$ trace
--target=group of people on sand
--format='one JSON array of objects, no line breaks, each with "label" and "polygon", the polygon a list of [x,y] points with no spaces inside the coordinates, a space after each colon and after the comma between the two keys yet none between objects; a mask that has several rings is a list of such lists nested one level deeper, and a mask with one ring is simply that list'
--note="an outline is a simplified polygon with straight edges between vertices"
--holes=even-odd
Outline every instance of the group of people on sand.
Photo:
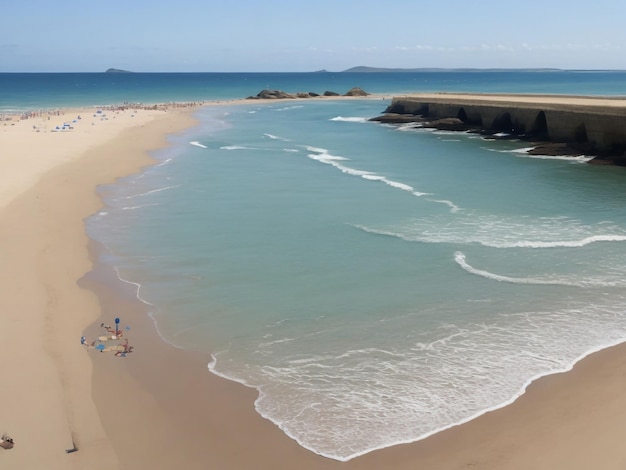
[{"label": "group of people on sand", "polygon": [[[118,357],[124,357],[133,351],[134,347],[129,344],[128,339],[125,338],[121,343],[110,347],[105,347],[103,343],[112,340],[120,340],[123,335],[122,331],[117,327],[118,319],[116,319],[116,327],[114,328],[101,322],[100,326],[109,334],[100,336],[95,340],[89,343],[85,336],[81,336],[81,344],[87,348],[95,348],[102,352],[107,351],[114,351],[114,355]],[[0,448],[7,450],[13,448],[15,444],[14,439],[5,433],[0,436]]]},{"label": "group of people on sand", "polygon": [[123,333],[117,326],[114,328],[101,322],[100,327],[104,329],[109,334],[100,336],[95,340],[88,342],[85,336],[81,336],[81,345],[82,345],[88,348],[94,348],[102,352],[113,351],[115,356],[120,357],[125,357],[134,350],[134,347],[129,344],[128,339],[125,338],[122,343],[119,343],[108,347],[104,345],[105,342],[110,341],[120,340],[123,335]]}]

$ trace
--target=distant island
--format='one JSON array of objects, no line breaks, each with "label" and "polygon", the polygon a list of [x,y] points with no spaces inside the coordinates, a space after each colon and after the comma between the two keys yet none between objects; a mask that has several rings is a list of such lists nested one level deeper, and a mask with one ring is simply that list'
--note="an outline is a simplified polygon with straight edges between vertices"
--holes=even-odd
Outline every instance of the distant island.
[{"label": "distant island", "polygon": [[483,68],[402,68],[384,68],[364,66],[356,66],[343,71],[345,73],[387,73],[391,72],[395,73],[404,72],[560,72],[565,70],[554,68]]},{"label": "distant island", "polygon": [[105,73],[134,73],[132,72],[127,70],[112,68],[110,68],[106,70]]}]

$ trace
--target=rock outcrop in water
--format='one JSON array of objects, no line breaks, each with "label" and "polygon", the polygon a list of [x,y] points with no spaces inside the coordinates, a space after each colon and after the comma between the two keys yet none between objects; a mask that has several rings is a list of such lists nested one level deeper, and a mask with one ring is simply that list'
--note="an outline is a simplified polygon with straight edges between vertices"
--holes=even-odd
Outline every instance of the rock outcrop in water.
[{"label": "rock outcrop in water", "polygon": [[370,95],[359,87],[354,87],[344,94],[346,95],[344,96],[367,96]]},{"label": "rock outcrop in water", "polygon": [[311,92],[298,92],[293,94],[280,90],[275,90],[265,89],[261,91],[255,96],[250,96],[246,99],[271,99],[269,100],[282,99],[313,98],[323,96],[328,97],[349,96],[354,97],[371,95],[367,92],[358,87],[353,87],[343,95],[332,91],[325,91],[321,96],[319,93]]}]

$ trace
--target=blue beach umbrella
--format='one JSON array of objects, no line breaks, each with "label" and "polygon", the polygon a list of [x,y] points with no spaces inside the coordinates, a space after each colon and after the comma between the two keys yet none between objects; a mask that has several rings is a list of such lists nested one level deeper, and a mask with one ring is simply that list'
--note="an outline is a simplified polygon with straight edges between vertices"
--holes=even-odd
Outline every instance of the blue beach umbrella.
[{"label": "blue beach umbrella", "polygon": [[101,353],[105,348],[104,344],[99,344],[95,346],[95,349],[99,350]]}]

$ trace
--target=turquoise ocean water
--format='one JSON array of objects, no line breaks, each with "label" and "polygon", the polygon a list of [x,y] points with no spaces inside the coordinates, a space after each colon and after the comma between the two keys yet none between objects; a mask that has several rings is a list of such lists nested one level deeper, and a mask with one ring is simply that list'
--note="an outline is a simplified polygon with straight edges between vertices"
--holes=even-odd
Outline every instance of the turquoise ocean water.
[{"label": "turquoise ocean water", "polygon": [[[383,125],[366,121],[386,109],[384,100],[326,100],[211,106],[198,110],[199,126],[171,139],[172,147],[155,153],[159,164],[100,189],[105,206],[87,221],[88,234],[108,247],[100,261],[114,265],[121,279],[138,285],[138,296],[148,304],[163,338],[179,347],[211,353],[210,371],[259,389],[256,410],[309,450],[344,461],[378,448],[414,441],[513,401],[534,378],[568,369],[585,354],[626,340],[626,173],[623,168],[584,165],[586,158],[530,158],[522,150],[527,144],[514,141],[487,141],[472,135]],[[267,87],[293,91],[345,91],[353,86],[388,94],[424,91],[464,91],[626,95],[626,73],[555,72],[549,73],[445,73],[423,74],[155,74],[124,76],[89,74],[43,76],[0,75],[0,109],[20,110],[65,105],[240,98]],[[17,92],[8,95],[5,86],[18,80]]]}]

